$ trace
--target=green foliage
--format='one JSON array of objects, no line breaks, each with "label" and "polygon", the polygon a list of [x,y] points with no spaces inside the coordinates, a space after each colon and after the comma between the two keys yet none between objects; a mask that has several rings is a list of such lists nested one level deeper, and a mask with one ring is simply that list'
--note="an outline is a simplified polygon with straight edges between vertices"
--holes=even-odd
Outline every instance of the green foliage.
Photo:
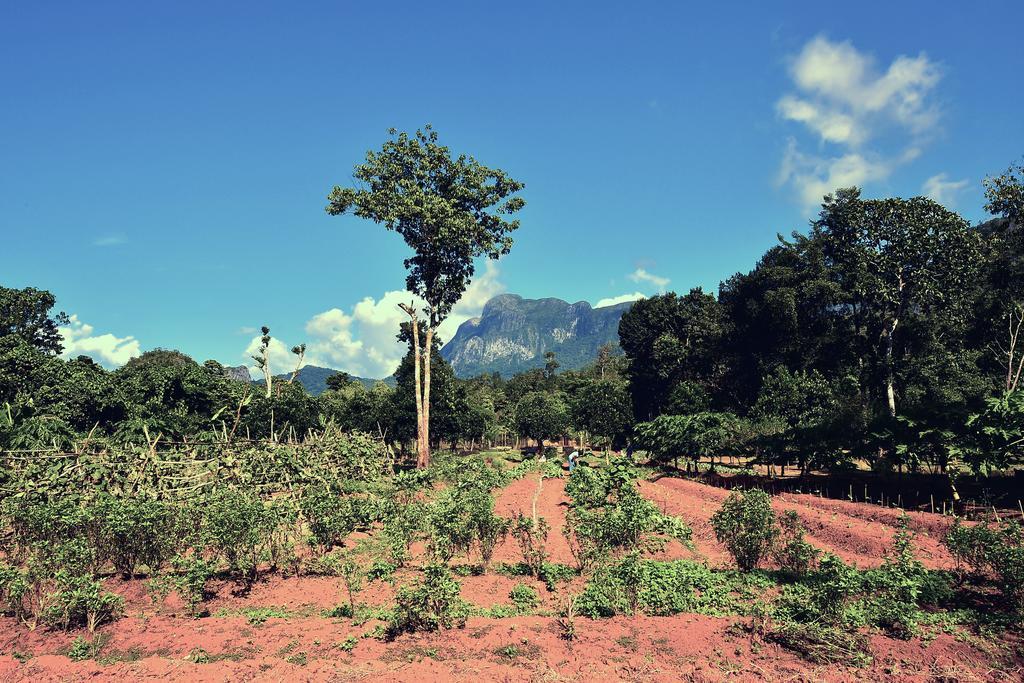
[{"label": "green foliage", "polygon": [[981,412],[973,414],[967,419],[967,426],[970,430],[966,442],[966,455],[968,461],[976,472],[985,472],[993,468],[1004,468],[1024,462],[1024,388],[998,396],[987,398],[985,402],[985,409]]},{"label": "green foliage", "polygon": [[632,429],[634,421],[632,404],[626,383],[620,380],[604,379],[591,379],[570,393],[570,413],[572,425],[578,430],[582,430],[602,439],[606,445],[622,444]]},{"label": "green foliage", "polygon": [[399,233],[415,254],[405,262],[408,269],[407,289],[428,302],[435,316],[443,319],[461,296],[473,272],[473,259],[483,256],[494,259],[509,252],[512,244],[510,233],[518,228],[518,221],[503,218],[519,211],[526,203],[514,194],[524,187],[501,170],[489,168],[464,155],[453,157],[449,148],[439,144],[437,134],[429,125],[412,135],[391,130],[392,139],[385,142],[380,150],[368,152],[365,162],[355,167],[354,178],[366,186],[358,189],[335,187],[330,194],[327,212],[333,216],[350,212],[383,225],[389,230]]},{"label": "green foliage", "polygon": [[638,553],[630,553],[617,563],[603,565],[597,569],[576,602],[576,608],[580,614],[594,618],[641,612],[651,615],[668,615],[686,612],[718,616],[737,613],[740,609],[740,602],[735,594],[741,586],[731,574],[711,571],[706,565],[685,561],[660,562],[641,558]]},{"label": "green foliage", "polygon": [[[709,408],[704,397],[721,372],[721,359],[716,352],[724,333],[723,311],[714,296],[696,288],[683,297],[671,292],[638,301],[623,315],[619,325],[620,344],[629,362],[628,377],[635,415],[638,419],[649,421],[664,413],[685,413],[705,411]],[[674,389],[684,386],[687,390],[674,396]]]},{"label": "green foliage", "polygon": [[921,607],[948,598],[948,590],[939,574],[927,572],[915,556],[910,534],[903,528],[897,534],[892,548],[881,568],[860,572],[831,554],[825,554],[820,561],[818,570],[809,574],[799,582],[784,587],[773,612],[777,621],[784,624],[818,625],[836,629],[852,629],[866,625],[878,627],[895,637],[908,638],[917,632],[917,626],[922,617]]},{"label": "green foliage", "polygon": [[519,435],[534,440],[543,440],[559,438],[568,430],[570,421],[568,409],[561,397],[544,392],[537,391],[526,394],[516,405],[514,419],[515,427]]},{"label": "green foliage", "polygon": [[531,613],[539,604],[539,598],[536,589],[532,586],[522,583],[518,583],[512,589],[508,595],[519,613]]},{"label": "green foliage", "polygon": [[67,325],[71,322],[66,314],[62,312],[51,318],[49,313],[57,301],[54,295],[47,291],[33,288],[15,289],[0,287],[0,337],[16,337],[35,348],[46,353],[59,354],[62,350],[62,338],[57,325]]},{"label": "green foliage", "polygon": [[732,555],[740,569],[744,571],[753,570],[774,546],[778,533],[769,495],[758,489],[732,491],[720,508],[711,518],[711,523],[719,542],[723,543]]},{"label": "green foliage", "polygon": [[866,589],[870,595],[867,599],[868,620],[899,638],[908,638],[915,634],[920,616],[919,605],[927,571],[915,557],[911,537],[904,524],[897,533],[893,547],[880,569],[866,573]]},{"label": "green foliage", "polygon": [[1024,531],[1017,522],[1005,522],[994,528],[986,523],[968,526],[957,520],[944,539],[944,544],[957,562],[956,568],[961,582],[971,574],[978,576],[991,576],[1010,606],[1017,609],[1024,609]]},{"label": "green foliage", "polygon": [[323,486],[306,488],[298,505],[307,523],[312,537],[311,541],[325,550],[340,545],[347,536],[358,528],[366,524],[367,520],[359,500],[349,497],[344,497]]},{"label": "green foliage", "polygon": [[93,658],[95,654],[95,649],[92,642],[86,640],[81,636],[77,636],[68,649],[67,654],[68,658],[75,662],[79,662]]},{"label": "green foliage", "polygon": [[138,498],[118,498],[102,494],[87,512],[98,533],[97,543],[99,556],[109,559],[117,570],[126,578],[132,578],[140,566],[145,566],[152,572],[157,572],[174,553],[185,531],[181,526],[179,510],[163,502]]},{"label": "green foliage", "polygon": [[185,603],[190,614],[198,617],[200,613],[199,606],[207,596],[206,589],[207,582],[215,575],[216,563],[195,554],[177,555],[171,559],[170,569],[150,580],[149,587],[155,601],[163,600],[172,590],[177,592]]},{"label": "green foliage", "polygon": [[773,555],[780,568],[785,572],[794,577],[803,577],[812,569],[818,558],[820,551],[804,539],[805,529],[796,512],[792,511],[786,511],[779,520],[780,532],[778,540],[774,548]]},{"label": "green foliage", "polygon": [[563,530],[580,569],[585,571],[602,561],[619,557],[627,551],[654,552],[664,545],[667,536],[688,542],[691,531],[681,520],[664,514],[652,503],[640,494],[635,484],[636,472],[626,461],[618,460],[610,468],[599,470],[581,467],[573,471],[566,489],[574,503],[566,516],[566,524]]},{"label": "green foliage", "polygon": [[525,566],[529,569],[530,574],[536,578],[540,577],[548,557],[546,545],[549,528],[549,524],[544,518],[540,517],[535,520],[519,512],[511,521],[510,530],[519,545]]},{"label": "green foliage", "polygon": [[233,489],[221,489],[207,496],[202,503],[202,516],[203,524],[202,535],[204,546],[227,562],[230,571],[249,583],[255,580],[259,563],[269,558],[271,547],[271,538],[279,522],[274,510],[253,494]]},{"label": "green foliage", "polygon": [[637,445],[650,452],[655,459],[664,462],[672,460],[676,463],[680,455],[688,456],[696,462],[702,457],[714,457],[723,455],[729,449],[738,446],[742,432],[742,421],[734,415],[727,413],[700,412],[687,415],[661,415],[649,422],[636,424]]},{"label": "green foliage", "polygon": [[463,627],[469,612],[468,604],[459,597],[460,587],[458,581],[452,577],[450,570],[445,565],[431,564],[424,567],[423,578],[410,585],[400,586],[396,593],[396,606],[387,625],[387,635],[392,638],[403,633],[426,631]]}]

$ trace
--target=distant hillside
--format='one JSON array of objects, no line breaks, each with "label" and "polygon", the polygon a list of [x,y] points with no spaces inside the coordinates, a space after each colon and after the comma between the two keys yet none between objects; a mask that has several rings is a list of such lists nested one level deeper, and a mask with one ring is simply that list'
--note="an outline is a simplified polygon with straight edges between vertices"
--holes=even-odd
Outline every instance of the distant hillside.
[{"label": "distant hillside", "polygon": [[224,375],[229,378],[237,381],[248,382],[253,381],[247,366],[241,365],[243,366],[224,366],[223,371]]},{"label": "distant hillside", "polygon": [[[327,390],[327,378],[340,372],[334,369],[308,365],[301,368],[296,378],[296,382],[302,384],[310,394],[317,396]],[[361,383],[367,388],[371,388],[378,380],[352,376],[353,380]],[[291,377],[290,373],[275,375],[275,381],[286,381]],[[254,384],[263,384],[263,379],[253,379]],[[393,380],[389,378],[382,381],[389,384],[393,384]]]},{"label": "distant hillside", "polygon": [[451,363],[458,377],[470,377],[483,373],[498,372],[507,377],[525,370],[543,367],[545,352],[554,350],[561,369],[578,369],[594,361],[600,346],[607,343],[618,344],[618,323],[622,316],[632,306],[630,302],[595,309],[587,302],[568,303],[554,298],[530,300],[511,294],[502,294],[488,301],[480,317],[466,321],[458,329],[455,335],[441,350],[442,356]]}]

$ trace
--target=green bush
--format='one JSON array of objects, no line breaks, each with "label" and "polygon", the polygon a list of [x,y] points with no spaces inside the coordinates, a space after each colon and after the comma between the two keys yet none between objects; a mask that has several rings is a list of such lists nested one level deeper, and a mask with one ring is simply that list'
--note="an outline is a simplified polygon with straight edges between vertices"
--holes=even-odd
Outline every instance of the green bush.
[{"label": "green bush", "polygon": [[457,485],[440,493],[428,508],[427,526],[428,532],[428,549],[437,561],[447,563],[457,554],[475,553],[479,558],[484,569],[488,566],[498,543],[507,535],[510,522],[494,514],[494,501],[489,490],[475,483]]},{"label": "green bush", "polygon": [[995,545],[997,541],[997,534],[985,523],[972,526],[965,526],[958,517],[942,541],[955,560],[955,572],[961,585],[970,575],[981,575],[989,569],[988,555],[989,548]]},{"label": "green bush", "polygon": [[1020,524],[1013,522],[1003,524],[998,534],[996,543],[991,546],[988,555],[988,561],[995,574],[998,587],[1010,604],[1017,609],[1024,608],[1024,533]]},{"label": "green bush", "polygon": [[778,535],[769,495],[758,489],[737,490],[730,493],[720,508],[711,518],[711,523],[719,542],[723,543],[734,558],[739,568],[744,571],[749,571],[757,567],[761,560],[771,551]]},{"label": "green bush", "polygon": [[312,537],[311,541],[325,551],[342,544],[343,540],[364,522],[358,505],[350,498],[344,497],[323,486],[307,487],[300,501],[300,510],[308,526]]},{"label": "green bush", "polygon": [[58,591],[49,607],[44,614],[45,621],[54,625],[60,625],[66,630],[74,626],[84,625],[91,633],[100,625],[116,619],[123,610],[124,601],[120,596],[104,591],[100,582],[84,576],[59,576],[57,583]]},{"label": "green bush", "polygon": [[399,587],[396,593],[396,604],[387,627],[387,636],[392,638],[402,633],[457,628],[463,627],[469,612],[469,605],[460,598],[460,585],[446,566],[439,564],[432,564],[425,566],[423,578],[410,585]]},{"label": "green bush", "polygon": [[1018,522],[1004,522],[994,528],[986,523],[966,527],[958,519],[944,539],[944,543],[956,560],[958,575],[961,583],[970,574],[991,577],[1012,609],[1024,609],[1024,532]]},{"label": "green bush", "polygon": [[556,591],[559,583],[570,581],[578,575],[576,569],[568,565],[559,563],[544,562],[542,564],[538,578],[545,583],[548,590],[552,592]]},{"label": "green bush", "polygon": [[868,621],[898,638],[908,638],[915,634],[920,614],[919,603],[927,572],[915,556],[911,536],[904,521],[894,540],[893,547],[880,569],[865,572],[865,584]]},{"label": "green bush", "polygon": [[655,505],[640,494],[636,485],[637,472],[630,463],[618,459],[609,469],[598,472],[589,468],[575,468],[566,488],[573,502],[567,515],[563,533],[581,571],[588,571],[596,564],[611,558],[617,558],[630,551],[653,552],[663,547],[666,537],[673,537],[688,543],[691,531],[680,519],[663,514]]},{"label": "green bush", "polygon": [[165,572],[153,578],[148,585],[155,600],[162,600],[173,590],[178,592],[192,616],[200,616],[199,606],[207,596],[206,585],[215,572],[215,562],[203,559],[200,555],[192,554],[188,555],[178,555],[171,559],[169,572]]},{"label": "green bush", "polygon": [[738,587],[732,576],[724,572],[713,572],[705,565],[682,560],[663,562],[640,558],[637,553],[631,553],[618,563],[600,566],[576,600],[575,607],[580,614],[594,618],[641,612],[651,615],[668,615],[686,612],[713,615],[723,615],[737,612],[740,608],[739,599],[732,594]]},{"label": "green bush", "polygon": [[805,529],[795,511],[786,511],[780,519],[781,532],[778,543],[774,549],[774,557],[780,568],[789,575],[795,577],[806,576],[817,561],[820,551],[804,539]]},{"label": "green bush", "polygon": [[523,561],[533,577],[539,578],[548,557],[546,544],[549,528],[547,521],[543,518],[539,518],[535,521],[519,512],[511,523],[511,533],[519,545],[523,557]]},{"label": "green bush", "polygon": [[179,518],[176,508],[162,502],[140,498],[117,498],[103,494],[87,512],[96,530],[95,539],[100,556],[111,561],[115,568],[127,579],[133,577],[140,566],[146,566],[151,572],[158,571],[181,544],[184,531],[179,523]]},{"label": "green bush", "polygon": [[522,613],[528,613],[535,609],[539,604],[539,598],[536,589],[532,586],[518,582],[510,591],[509,596],[518,611]]},{"label": "green bush", "polygon": [[883,565],[876,569],[860,571],[831,554],[824,554],[817,570],[798,583],[784,587],[776,604],[774,616],[781,623],[816,624],[847,629],[867,625],[878,627],[895,637],[907,638],[916,633],[922,613],[921,604],[936,604],[949,596],[943,573],[927,571],[915,557],[911,536],[904,526],[898,533]]},{"label": "green bush", "polygon": [[820,561],[818,571],[814,572],[803,582],[784,587],[776,604],[775,617],[786,622],[809,623],[816,622],[837,626],[855,626],[863,623],[862,611],[857,603],[863,592],[865,582],[860,572],[831,553],[826,553]]},{"label": "green bush", "polygon": [[278,523],[278,518],[273,509],[266,505],[256,495],[232,489],[222,489],[209,495],[202,501],[203,531],[204,545],[227,562],[230,571],[249,583],[255,581],[259,563],[269,558],[275,529]]}]

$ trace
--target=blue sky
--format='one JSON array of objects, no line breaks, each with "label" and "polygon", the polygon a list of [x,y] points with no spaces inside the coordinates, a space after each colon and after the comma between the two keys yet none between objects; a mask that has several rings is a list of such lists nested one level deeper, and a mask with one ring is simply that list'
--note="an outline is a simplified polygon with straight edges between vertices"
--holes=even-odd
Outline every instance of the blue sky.
[{"label": "blue sky", "polygon": [[307,341],[312,361],[371,376],[387,374],[400,352],[392,343],[404,281],[402,240],[370,222],[324,214],[325,196],[333,185],[350,182],[352,166],[385,140],[387,128],[413,129],[430,121],[447,144],[524,181],[527,204],[512,253],[480,276],[452,323],[478,312],[486,298],[501,291],[591,302],[717,284],[734,272],[749,269],[778,234],[805,228],[817,197],[837,184],[861,184],[870,196],[932,194],[974,221],[982,218],[981,180],[1024,155],[1024,54],[1018,37],[1024,9],[1019,2],[953,3],[761,3],[504,3],[8,3],[0,23],[0,285],[47,287],[76,322],[65,332],[72,353],[91,353],[111,367],[140,350],[163,346],[234,365],[243,362],[255,328],[267,323],[284,346]]}]

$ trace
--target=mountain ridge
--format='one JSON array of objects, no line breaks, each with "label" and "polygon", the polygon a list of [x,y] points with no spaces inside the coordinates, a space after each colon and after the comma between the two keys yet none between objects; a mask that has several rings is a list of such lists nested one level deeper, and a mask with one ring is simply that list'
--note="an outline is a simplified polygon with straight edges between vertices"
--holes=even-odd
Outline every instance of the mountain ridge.
[{"label": "mountain ridge", "polygon": [[545,366],[544,353],[553,350],[561,369],[578,369],[592,362],[602,344],[618,345],[618,322],[633,302],[626,302],[594,309],[586,300],[572,303],[553,297],[526,299],[516,294],[506,293],[495,296],[485,303],[480,316],[464,321],[451,339],[441,348],[441,355],[452,365],[456,375],[463,378],[496,371],[505,377],[528,370]]}]

